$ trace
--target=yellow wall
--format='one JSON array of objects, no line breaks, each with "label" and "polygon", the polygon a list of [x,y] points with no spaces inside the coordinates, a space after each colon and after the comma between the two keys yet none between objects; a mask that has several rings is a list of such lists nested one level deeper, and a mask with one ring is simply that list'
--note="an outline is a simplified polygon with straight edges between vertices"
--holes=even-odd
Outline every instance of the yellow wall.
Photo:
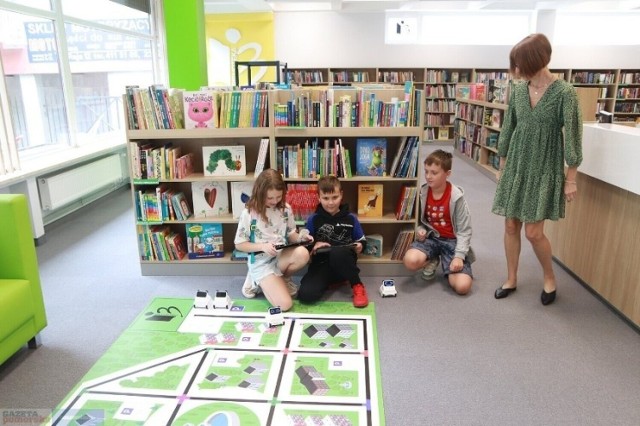
[{"label": "yellow wall", "polygon": [[[209,85],[235,85],[235,78],[234,61],[275,61],[274,32],[273,13],[256,13],[254,14],[227,14],[205,15],[205,30],[207,42],[207,50],[209,77]],[[260,81],[265,82],[275,82],[277,76],[275,67],[251,67],[252,83]],[[248,85],[246,68],[240,67],[240,85]],[[212,47],[217,43],[224,46],[216,48]],[[229,50],[224,52],[224,48]]]}]

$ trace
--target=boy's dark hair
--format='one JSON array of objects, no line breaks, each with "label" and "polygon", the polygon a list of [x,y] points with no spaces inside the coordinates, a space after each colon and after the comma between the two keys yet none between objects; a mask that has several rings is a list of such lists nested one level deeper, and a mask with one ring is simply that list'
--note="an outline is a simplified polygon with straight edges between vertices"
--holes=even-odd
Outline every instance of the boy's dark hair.
[{"label": "boy's dark hair", "polygon": [[430,165],[434,164],[439,166],[446,172],[450,171],[452,167],[452,154],[443,150],[439,149],[439,150],[434,151],[427,156],[424,162],[425,165]]},{"label": "boy's dark hair", "polygon": [[342,189],[340,180],[336,176],[332,175],[327,175],[321,177],[318,181],[318,193],[329,193],[340,192]]},{"label": "boy's dark hair", "polygon": [[541,33],[536,33],[528,36],[519,42],[511,49],[509,57],[510,63],[510,72],[515,75],[516,67],[518,68],[520,77],[527,79],[532,77],[539,71],[548,65],[551,59],[552,49],[551,45],[547,37]]}]

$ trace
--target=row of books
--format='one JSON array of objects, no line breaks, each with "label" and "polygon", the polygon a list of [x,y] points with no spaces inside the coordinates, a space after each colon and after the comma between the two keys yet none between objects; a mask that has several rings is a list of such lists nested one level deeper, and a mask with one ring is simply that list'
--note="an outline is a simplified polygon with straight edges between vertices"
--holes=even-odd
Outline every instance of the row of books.
[{"label": "row of books", "polygon": [[[183,179],[190,175],[194,172],[194,153],[187,153],[182,156],[182,148],[169,142],[161,146],[156,146],[146,143],[129,142],[129,154],[132,179],[147,180]],[[245,145],[231,145],[229,146],[206,146],[202,148],[203,176],[247,176]],[[269,138],[263,138],[260,142],[254,173],[258,174],[264,169],[269,149]]]},{"label": "row of books", "polygon": [[423,140],[430,141],[434,140],[438,140],[447,141],[451,139],[450,132],[450,127],[427,127],[424,131]]},{"label": "row of books", "polygon": [[125,90],[126,110],[129,129],[179,129],[184,128],[184,119],[182,103],[182,91],[178,90],[169,90],[161,84],[152,85],[145,89],[135,85],[126,86]]},{"label": "row of books", "polygon": [[146,143],[129,142],[129,155],[131,170],[131,175],[133,179],[181,179],[193,173],[193,163],[194,155],[191,153],[182,155],[182,147],[175,146],[171,143],[167,143],[159,147]]},{"label": "row of books", "polygon": [[426,108],[427,112],[446,112],[455,113],[455,100],[431,99],[426,101]]},{"label": "row of books", "polygon": [[230,182],[224,181],[193,181],[191,185],[191,194],[186,194],[182,191],[175,191],[163,184],[154,188],[138,189],[134,191],[137,221],[143,222],[184,221],[193,217],[197,219],[212,218],[229,215],[231,210],[232,217],[238,219],[246,203],[249,200],[253,186],[253,181]]},{"label": "row of books", "polygon": [[161,85],[156,84],[144,89],[137,86],[127,86],[125,92],[126,109],[128,121],[128,128],[133,130],[154,129],[239,128],[268,127],[268,90],[228,90],[224,88],[209,88],[205,87],[195,91],[188,91],[181,89],[168,89]]},{"label": "row of books", "polygon": [[351,160],[350,151],[343,146],[341,139],[335,139],[332,141],[326,138],[322,143],[316,138],[310,141],[306,140],[304,144],[288,145],[278,145],[277,152],[276,169],[286,178],[314,178],[329,175],[334,175],[338,177],[352,177]]},{"label": "row of books", "polygon": [[456,94],[454,85],[438,85],[436,86],[426,86],[425,91],[425,96],[427,99],[432,98],[455,98]]},{"label": "row of books", "polygon": [[[176,232],[166,225],[142,226],[137,226],[137,234],[141,260],[150,261],[176,261],[184,259],[220,258],[224,256],[224,245],[222,233],[222,225],[218,223],[195,223],[185,225],[184,232]],[[412,229],[404,229],[397,236],[392,249],[391,260],[401,260],[413,241],[415,233]],[[381,234],[374,233],[365,236],[366,242],[365,249],[362,254],[366,256],[382,257],[384,251],[383,238]],[[248,254],[234,249],[231,255],[231,260],[238,261],[247,261]]]},{"label": "row of books", "polygon": [[164,184],[152,189],[139,189],[134,192],[134,202],[136,210],[136,216],[138,221],[147,222],[161,222],[165,220],[186,220],[192,216],[192,211],[189,203],[183,191],[175,192]]},{"label": "row of books", "polygon": [[483,101],[492,103],[507,104],[508,102],[509,91],[511,82],[508,80],[494,79],[490,79],[483,83],[458,84],[456,87],[456,98]]},{"label": "row of books", "polygon": [[[484,118],[484,107],[480,105],[475,105],[463,102],[459,102],[456,106],[456,112],[455,116],[463,119],[469,122],[482,123]],[[461,120],[456,120],[457,123]]]},{"label": "row of books", "polygon": [[485,108],[484,114],[483,125],[496,128],[500,128],[502,124],[503,110],[496,108]]},{"label": "row of books", "polygon": [[461,83],[470,81],[470,72],[466,71],[462,72],[458,71],[440,70],[427,70],[426,77],[426,81],[429,83]]},{"label": "row of books", "polygon": [[185,232],[176,232],[169,226],[165,225],[143,226],[137,226],[137,235],[141,260],[170,261],[180,260],[186,257],[190,259],[224,257],[224,247],[222,229],[222,223],[191,223],[185,225]]},{"label": "row of books", "polygon": [[443,126],[452,125],[455,119],[455,115],[450,113],[426,113],[425,116],[425,126]]},{"label": "row of books", "polygon": [[577,71],[572,73],[571,79],[571,83],[580,84],[613,84],[615,80],[615,72],[595,72],[587,71],[577,72]]},{"label": "row of books", "polygon": [[402,260],[406,252],[410,246],[414,239],[415,235],[415,230],[407,228],[400,231],[397,236],[392,249],[391,256],[391,260]]},{"label": "row of books", "polygon": [[369,99],[362,99],[354,100],[349,94],[341,96],[335,102],[328,98],[321,100],[314,100],[306,95],[300,95],[284,103],[275,103],[274,108],[275,127],[402,127],[411,126],[410,117],[412,113],[411,102],[397,99],[389,101],[376,100],[373,93]]},{"label": "row of books", "polygon": [[393,177],[403,178],[410,177],[416,177],[417,173],[417,167],[419,154],[420,144],[418,137],[412,136],[403,138],[390,169],[389,175]]}]

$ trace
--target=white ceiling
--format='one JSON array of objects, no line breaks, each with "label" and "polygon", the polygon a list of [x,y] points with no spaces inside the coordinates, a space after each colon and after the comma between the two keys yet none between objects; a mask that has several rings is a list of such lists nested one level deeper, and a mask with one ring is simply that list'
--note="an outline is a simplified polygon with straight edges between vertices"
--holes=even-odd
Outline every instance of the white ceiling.
[{"label": "white ceiling", "polygon": [[420,0],[409,1],[399,0],[281,0],[277,1],[255,0],[203,0],[205,4],[205,12],[210,14],[229,13],[244,13],[278,11],[313,11],[329,10],[339,12],[370,12],[390,10],[414,10],[418,11],[439,10],[545,10],[568,9],[579,11],[618,10],[640,10],[640,0],[603,0],[597,1],[575,0],[537,1],[523,0],[478,0],[460,1]]}]

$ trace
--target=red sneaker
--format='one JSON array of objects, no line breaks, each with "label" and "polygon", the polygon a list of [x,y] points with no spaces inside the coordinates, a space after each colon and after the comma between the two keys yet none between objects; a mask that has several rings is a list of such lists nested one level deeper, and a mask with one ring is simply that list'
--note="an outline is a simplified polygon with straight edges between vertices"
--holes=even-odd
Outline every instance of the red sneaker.
[{"label": "red sneaker", "polygon": [[352,286],[353,296],[353,303],[354,307],[361,308],[368,306],[368,299],[366,289],[362,283],[358,283]]}]

